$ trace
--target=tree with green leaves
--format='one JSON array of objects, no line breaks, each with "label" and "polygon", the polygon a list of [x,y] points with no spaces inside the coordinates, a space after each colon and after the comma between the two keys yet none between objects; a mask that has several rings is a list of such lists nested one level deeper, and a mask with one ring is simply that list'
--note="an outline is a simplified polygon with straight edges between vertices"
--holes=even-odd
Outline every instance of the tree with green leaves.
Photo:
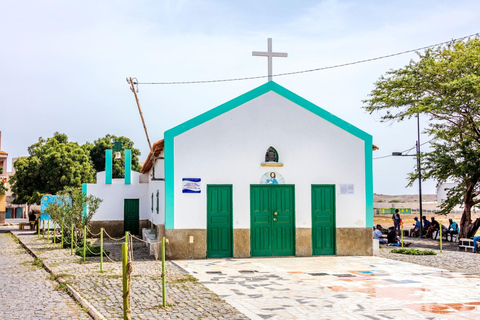
[{"label": "tree with green leaves", "polygon": [[55,203],[49,204],[45,211],[56,224],[63,226],[67,239],[72,233],[72,224],[73,226],[73,232],[75,239],[75,243],[83,239],[83,230],[85,226],[89,232],[91,220],[98,209],[103,200],[93,196],[92,195],[88,196],[76,188],[70,187],[65,187],[65,189],[59,192]]},{"label": "tree with green leaves", "polygon": [[[447,192],[448,199],[441,205],[441,214],[448,214],[457,205],[463,205],[463,212],[460,224],[460,237],[472,237],[480,226],[480,217],[472,222],[472,211],[480,202],[480,40],[475,38],[466,40],[452,41],[446,45],[428,49],[423,53],[418,53],[419,61],[412,60],[406,67],[396,70],[390,70],[375,83],[375,87],[364,104],[365,109],[370,113],[377,112],[381,113],[381,122],[402,121],[421,114],[429,116],[430,123],[426,131],[433,139],[431,144],[432,150],[421,155],[422,179],[435,178],[439,184],[449,181],[455,181],[458,185]],[[416,171],[409,175],[409,186],[419,177]]]},{"label": "tree with green leaves", "polygon": [[[0,179],[0,195],[3,195],[7,193],[5,192],[9,190],[7,189],[5,183],[7,182],[2,179]],[[3,172],[3,168],[0,167],[0,174],[4,173]]]},{"label": "tree with green leaves", "polygon": [[[120,142],[122,146],[122,149],[130,149],[132,157],[132,170],[139,172],[141,168],[139,164],[139,159],[140,153],[139,149],[134,148],[134,142],[128,138],[123,136],[118,136],[107,134],[105,137],[97,139],[92,143],[86,143],[83,147],[89,151],[93,166],[96,172],[105,171],[105,150],[114,148],[114,142]],[[112,171],[112,178],[124,178],[124,150],[120,150],[122,160],[113,160]]]},{"label": "tree with green leaves", "polygon": [[89,155],[88,151],[83,148],[75,142],[69,142],[67,135],[55,132],[54,136],[50,138],[44,139],[40,137],[38,142],[30,146],[28,149],[29,156],[18,159],[14,164],[15,172],[11,179],[11,187],[14,197],[14,203],[40,203],[41,196],[45,194],[55,194],[67,187],[81,187],[82,183],[89,183],[94,182],[94,170]]}]

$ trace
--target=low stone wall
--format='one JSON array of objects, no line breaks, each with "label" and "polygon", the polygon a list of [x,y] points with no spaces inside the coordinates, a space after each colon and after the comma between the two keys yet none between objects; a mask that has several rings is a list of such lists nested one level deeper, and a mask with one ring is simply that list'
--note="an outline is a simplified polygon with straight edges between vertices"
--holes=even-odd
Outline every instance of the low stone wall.
[{"label": "low stone wall", "polygon": [[[168,240],[166,247],[166,256],[170,259],[206,259],[207,251],[206,229],[166,229],[162,226],[156,226],[159,240],[163,236],[163,232]],[[336,235],[336,254],[342,256],[369,256],[373,255],[373,237],[371,228],[337,228]],[[246,258],[251,256],[250,229],[233,229],[233,257],[238,258]],[[312,256],[312,233],[310,228],[296,228],[296,256],[301,257],[305,257]]]},{"label": "low stone wall", "polygon": [[[168,244],[166,246],[166,255],[168,259],[202,259],[206,258],[206,229],[165,229],[165,235],[168,240]],[[192,244],[190,241],[190,237],[192,237]]]},{"label": "low stone wall", "polygon": [[[112,237],[122,237],[125,235],[124,226],[124,220],[107,220],[105,221],[91,221],[90,228],[92,234],[96,234],[100,233],[100,228],[103,227],[106,232]],[[147,220],[140,220],[139,229],[137,235],[141,235],[141,230],[148,227],[149,221]]]},{"label": "low stone wall", "polygon": [[336,235],[337,255],[342,256],[363,256],[361,255],[369,256],[373,255],[373,228],[337,228]]}]

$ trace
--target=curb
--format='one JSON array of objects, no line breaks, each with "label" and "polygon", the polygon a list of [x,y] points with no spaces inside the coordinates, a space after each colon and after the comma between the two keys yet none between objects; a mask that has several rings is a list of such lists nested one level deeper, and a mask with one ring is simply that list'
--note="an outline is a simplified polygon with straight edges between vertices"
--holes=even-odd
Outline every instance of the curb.
[{"label": "curb", "polygon": [[[79,303],[80,303],[83,308],[87,310],[88,314],[95,320],[107,320],[99,311],[84,298],[74,289],[70,285],[65,283],[65,280],[57,278],[55,281],[64,285],[65,285],[70,296]],[[10,231],[10,234],[12,234],[26,250],[29,254],[33,256],[34,258],[39,259],[35,252],[30,249],[16,234]],[[55,275],[46,264],[42,262],[43,267],[50,275]]]}]

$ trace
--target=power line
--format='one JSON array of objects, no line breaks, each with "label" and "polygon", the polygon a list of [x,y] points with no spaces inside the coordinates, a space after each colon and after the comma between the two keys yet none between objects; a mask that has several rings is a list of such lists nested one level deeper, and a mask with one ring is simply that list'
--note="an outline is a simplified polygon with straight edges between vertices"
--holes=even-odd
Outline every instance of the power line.
[{"label": "power line", "polygon": [[[409,50],[377,57],[336,65],[305,70],[276,74],[272,75],[276,77],[292,75],[311,72],[320,71],[354,65],[388,58],[405,54],[423,50],[430,48],[439,46],[444,45],[453,41],[458,41],[466,39],[474,36],[478,37],[480,33],[476,33],[470,35],[448,41],[443,42],[431,45]],[[257,76],[237,78],[223,79],[210,80],[188,81],[164,82],[137,82],[134,84],[163,85],[195,84],[208,83],[228,82],[248,80],[259,79],[268,77],[268,75],[263,76]]]},{"label": "power line", "polygon": [[[391,157],[393,157],[393,155],[385,155],[387,156],[382,156],[374,158],[373,159],[373,160],[386,158]],[[416,147],[416,145],[412,147],[411,148],[400,152],[401,154],[410,152],[412,150]],[[422,146],[426,144],[429,143],[433,140],[435,139],[431,139],[419,145]],[[408,154],[407,154],[403,156],[408,156]]]}]

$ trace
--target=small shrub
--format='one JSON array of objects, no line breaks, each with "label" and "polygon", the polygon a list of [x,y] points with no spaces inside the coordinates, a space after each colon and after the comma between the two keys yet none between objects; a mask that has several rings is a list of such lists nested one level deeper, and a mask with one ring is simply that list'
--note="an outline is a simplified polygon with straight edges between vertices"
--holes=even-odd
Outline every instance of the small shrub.
[{"label": "small shrub", "polygon": [[400,248],[398,249],[394,249],[389,252],[393,253],[397,253],[411,255],[436,255],[436,253],[434,251],[430,250],[421,250],[409,248],[409,249],[404,248]]}]

